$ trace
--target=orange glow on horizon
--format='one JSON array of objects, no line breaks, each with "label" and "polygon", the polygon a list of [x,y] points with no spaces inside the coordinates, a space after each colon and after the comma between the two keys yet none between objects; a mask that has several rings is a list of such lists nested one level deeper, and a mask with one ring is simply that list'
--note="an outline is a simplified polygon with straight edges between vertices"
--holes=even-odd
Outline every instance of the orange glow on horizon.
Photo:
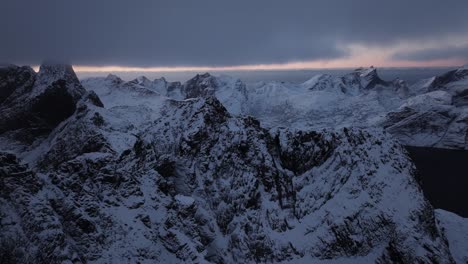
[{"label": "orange glow on horizon", "polygon": [[[443,67],[460,66],[466,63],[462,60],[440,60],[420,62],[408,61],[391,61],[387,62],[383,61],[377,62],[379,61],[361,60],[357,63],[348,59],[339,59],[341,60],[295,62],[280,64],[268,64],[246,65],[212,67],[198,66],[154,67],[144,67],[112,66],[97,66],[73,65],[74,70],[77,72],[180,72],[189,71],[198,72],[221,71],[251,71],[274,70],[296,70],[319,69],[333,69],[348,68],[367,67],[372,65],[376,67]],[[39,66],[33,67],[35,71],[39,71]]]}]

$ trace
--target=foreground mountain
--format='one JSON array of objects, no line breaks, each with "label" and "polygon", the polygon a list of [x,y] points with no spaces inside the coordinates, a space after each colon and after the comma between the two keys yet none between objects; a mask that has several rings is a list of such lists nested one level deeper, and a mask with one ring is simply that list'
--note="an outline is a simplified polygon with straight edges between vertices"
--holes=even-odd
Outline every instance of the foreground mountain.
[{"label": "foreground mountain", "polygon": [[[0,163],[0,258],[1,262],[52,263],[244,263],[255,262],[326,263],[396,263],[450,263],[467,257],[463,250],[464,245],[452,230],[465,230],[451,225],[467,221],[441,211],[437,215],[424,196],[414,173],[415,169],[402,146],[383,130],[348,128],[317,130],[278,129],[269,133],[253,117],[238,117],[230,113],[216,97],[220,94],[233,94],[219,88],[220,81],[205,82],[209,75],[198,75],[196,81],[176,87],[184,97],[197,96],[186,100],[175,100],[145,85],[126,83],[111,75],[103,81],[113,85],[104,87],[94,93],[85,90],[76,80],[70,66],[45,66],[36,74],[28,68],[12,67],[1,76],[8,99],[2,102],[2,115],[28,117],[44,128],[34,139],[25,141],[17,131],[31,126],[13,126],[6,122],[2,123]],[[66,103],[70,111],[49,122],[50,113],[39,115],[31,105],[43,99],[50,105]],[[229,82],[234,91],[243,93],[243,86],[237,82]],[[28,98],[22,109],[15,103],[21,98]],[[64,96],[57,97],[51,91],[61,91]]]}]

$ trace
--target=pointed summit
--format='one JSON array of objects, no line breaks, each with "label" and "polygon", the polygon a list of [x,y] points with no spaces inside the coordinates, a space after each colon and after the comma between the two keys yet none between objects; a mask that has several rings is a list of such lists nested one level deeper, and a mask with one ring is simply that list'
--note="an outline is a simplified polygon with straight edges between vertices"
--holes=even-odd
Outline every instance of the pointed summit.
[{"label": "pointed summit", "polygon": [[25,85],[20,85],[15,92],[8,96],[8,105],[0,105],[0,112],[5,113],[5,117],[0,120],[0,133],[9,131],[13,133],[12,137],[21,142],[32,142],[36,136],[47,134],[61,122],[69,117],[75,112],[78,101],[84,97],[86,92],[77,77],[71,65],[61,64],[42,64],[38,73],[30,73],[27,68],[15,74],[19,81],[15,82],[19,84],[21,80],[25,80]]},{"label": "pointed summit", "polygon": [[40,67],[31,95],[31,96],[35,96],[42,93],[47,89],[48,89],[52,86],[63,86],[76,102],[87,92],[82,86],[71,65],[65,64],[44,63]]},{"label": "pointed summit", "polygon": [[216,78],[208,73],[201,74],[203,75],[198,74],[194,77],[185,83],[182,88],[182,92],[185,96],[186,99],[190,98],[203,97],[209,95],[214,95],[214,92],[218,86],[217,81],[216,83]]},{"label": "pointed summit", "polygon": [[79,82],[77,77],[74,71],[72,66],[67,64],[57,64],[45,63],[40,66],[40,68],[38,74],[38,78],[42,81],[52,82],[61,79]]},{"label": "pointed summit", "polygon": [[106,78],[105,79],[105,80],[113,83],[118,84],[122,83],[124,81],[121,78],[116,75],[112,74],[108,74]]},{"label": "pointed summit", "polygon": [[388,83],[384,81],[379,77],[377,73],[377,69],[373,66],[372,66],[368,68],[362,68],[362,67],[355,70],[353,74],[357,75],[359,78],[363,89],[371,89],[378,85],[388,86]]}]

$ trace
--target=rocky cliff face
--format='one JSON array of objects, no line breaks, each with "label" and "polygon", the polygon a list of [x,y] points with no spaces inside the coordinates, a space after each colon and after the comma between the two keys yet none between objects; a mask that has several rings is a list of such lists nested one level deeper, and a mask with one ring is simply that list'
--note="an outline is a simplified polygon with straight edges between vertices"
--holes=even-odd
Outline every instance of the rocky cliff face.
[{"label": "rocky cliff face", "polygon": [[[7,262],[64,263],[152,262],[169,263],[328,262],[349,261],[387,263],[453,263],[452,243],[447,241],[447,233],[441,229],[432,207],[426,200],[414,175],[414,167],[401,146],[382,130],[343,129],[311,131],[284,129],[269,132],[253,117],[235,117],[212,94],[181,101],[155,94],[147,99],[154,103],[151,107],[140,105],[125,105],[126,101],[113,101],[111,96],[105,97],[104,105],[115,104],[105,108],[96,94],[85,91],[73,77],[68,67],[54,67],[37,75],[53,83],[40,81],[43,93],[22,93],[22,98],[35,98],[42,96],[49,102],[61,103],[64,99],[46,91],[63,91],[75,109],[65,116],[48,123],[46,132],[24,151],[0,152],[0,239],[2,246],[0,260]],[[38,114],[34,108],[13,108],[18,115]],[[9,131],[0,133],[1,142],[9,142]],[[120,92],[134,96],[134,90],[122,88]]]},{"label": "rocky cliff face", "polygon": [[2,70],[0,82],[2,86],[2,94],[3,99],[0,105],[0,133],[8,135],[10,143],[17,142],[21,144],[30,144],[41,136],[45,136],[56,126],[61,122],[73,114],[76,109],[76,104],[84,95],[86,91],[81,85],[74,72],[71,66],[59,65],[42,65],[37,75],[31,68],[11,66]]}]

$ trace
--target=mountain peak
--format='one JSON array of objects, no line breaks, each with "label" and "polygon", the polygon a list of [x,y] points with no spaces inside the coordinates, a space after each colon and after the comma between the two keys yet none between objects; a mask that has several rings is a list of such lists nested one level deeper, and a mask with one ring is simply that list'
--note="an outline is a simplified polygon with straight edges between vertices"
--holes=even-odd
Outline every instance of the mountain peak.
[{"label": "mountain peak", "polygon": [[387,85],[387,83],[381,79],[378,75],[377,70],[374,66],[370,66],[369,68],[362,68],[355,69],[354,74],[357,74],[358,76],[361,80],[362,87],[366,89],[370,89],[376,86],[377,85]]},{"label": "mountain peak", "polygon": [[166,81],[165,77],[163,77],[159,78],[154,79],[153,83],[154,82],[162,82],[167,83],[167,79]]},{"label": "mountain peak", "polygon": [[217,87],[216,78],[207,72],[203,74],[198,74],[194,77],[186,82],[182,88],[186,99],[190,98],[201,97],[208,95],[213,95],[214,91]]},{"label": "mountain peak", "polygon": [[48,63],[44,63],[40,65],[39,73],[51,75],[62,75],[69,74],[74,75],[76,76],[72,66],[68,64],[58,64]]},{"label": "mountain peak", "polygon": [[72,66],[68,64],[63,64],[44,63],[40,67],[32,92],[29,96],[36,96],[42,93],[49,88],[55,84],[57,84],[64,87],[70,95],[75,99],[72,99],[76,102],[85,94],[86,90],[84,89],[74,71]]},{"label": "mountain peak", "polygon": [[203,74],[198,74],[196,75],[202,78],[206,78],[211,77],[211,74],[207,72]]},{"label": "mountain peak", "polygon": [[374,66],[370,66],[369,68],[360,67],[360,68],[355,69],[355,72],[359,74],[361,77],[368,76],[377,76],[377,70]]},{"label": "mountain peak", "polygon": [[135,79],[142,83],[145,82],[150,82],[150,80],[145,76],[140,76]]},{"label": "mountain peak", "polygon": [[114,82],[119,83],[123,82],[123,80],[119,77],[116,75],[112,74],[108,74],[106,78],[105,79],[105,80]]},{"label": "mountain peak", "polygon": [[457,68],[457,73],[460,73],[464,76],[462,77],[467,76],[468,76],[468,64],[467,64],[465,65],[464,65],[458,69]]},{"label": "mountain peak", "polygon": [[36,81],[40,85],[49,85],[54,82],[61,79],[71,83],[79,84],[80,83],[74,71],[72,66],[68,64],[61,64],[45,63],[40,66],[40,68],[38,73],[38,77]]},{"label": "mountain peak", "polygon": [[429,91],[431,91],[439,89],[446,88],[446,85],[455,82],[468,78],[468,68],[466,65],[462,67],[454,70],[450,71],[438,76],[436,76],[429,86]]},{"label": "mountain peak", "polygon": [[333,86],[332,81],[333,83],[333,78],[331,75],[327,74],[319,74],[312,77],[300,85],[303,87],[309,90],[324,90]]}]

